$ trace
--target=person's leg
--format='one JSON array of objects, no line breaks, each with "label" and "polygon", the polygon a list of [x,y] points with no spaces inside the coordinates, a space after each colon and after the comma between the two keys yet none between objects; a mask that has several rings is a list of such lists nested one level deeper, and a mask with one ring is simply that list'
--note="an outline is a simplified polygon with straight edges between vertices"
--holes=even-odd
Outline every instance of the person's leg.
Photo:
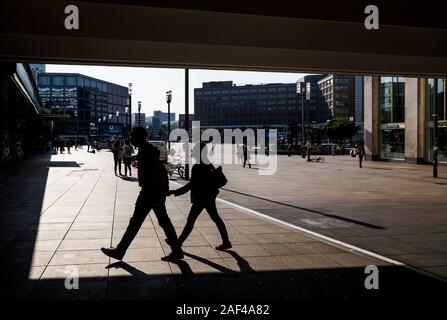
[{"label": "person's leg", "polygon": [[120,159],[118,160],[119,168],[119,174],[122,175],[122,159]]},{"label": "person's leg", "polygon": [[179,237],[179,244],[182,245],[192,231],[195,223],[198,217],[202,211],[203,211],[204,207],[203,205],[195,204],[193,203],[187,218],[187,222],[180,236]]},{"label": "person's leg", "polygon": [[177,235],[174,227],[167,213],[165,203],[165,198],[154,205],[153,209],[158,221],[159,225],[163,230],[173,253],[178,253],[180,250],[180,246],[178,242]]},{"label": "person's leg", "polygon": [[208,203],[207,203],[206,207],[205,207],[209,215],[212,220],[216,225],[220,233],[223,243],[226,244],[230,242],[229,239],[228,233],[225,225],[218,213],[216,205],[215,200]]},{"label": "person's leg", "polygon": [[117,159],[114,158],[114,171],[116,176],[117,174],[117,166],[118,162],[117,164]]},{"label": "person's leg", "polygon": [[150,202],[146,199],[144,193],[140,192],[135,205],[134,213],[129,222],[129,224],[121,240],[116,248],[120,254],[124,255],[131,243],[137,234],[147,215],[150,212],[151,208]]},{"label": "person's leg", "polygon": [[127,162],[126,158],[123,159],[124,165],[124,175],[127,176]]}]

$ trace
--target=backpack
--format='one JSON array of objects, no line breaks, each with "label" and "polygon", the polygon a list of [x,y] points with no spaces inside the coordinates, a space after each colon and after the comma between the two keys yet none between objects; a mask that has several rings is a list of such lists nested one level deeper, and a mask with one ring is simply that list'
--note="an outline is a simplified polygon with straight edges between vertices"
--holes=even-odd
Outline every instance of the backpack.
[{"label": "backpack", "polygon": [[213,173],[213,177],[214,183],[218,189],[221,188],[226,185],[227,181],[228,181],[222,170],[222,166],[217,167],[219,168],[214,168]]}]

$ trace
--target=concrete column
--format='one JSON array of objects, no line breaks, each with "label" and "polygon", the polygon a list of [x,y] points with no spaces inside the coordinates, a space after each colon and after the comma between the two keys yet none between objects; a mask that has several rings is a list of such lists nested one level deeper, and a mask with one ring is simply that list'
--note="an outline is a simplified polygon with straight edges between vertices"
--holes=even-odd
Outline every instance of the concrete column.
[{"label": "concrete column", "polygon": [[380,118],[380,88],[379,77],[375,76],[365,76],[364,79],[364,137],[365,159],[368,160],[379,160],[380,158]]},{"label": "concrete column", "polygon": [[419,82],[417,78],[407,78],[405,80],[405,161],[408,163],[419,163],[423,160],[419,153],[420,135],[419,137],[420,123],[420,103]]}]

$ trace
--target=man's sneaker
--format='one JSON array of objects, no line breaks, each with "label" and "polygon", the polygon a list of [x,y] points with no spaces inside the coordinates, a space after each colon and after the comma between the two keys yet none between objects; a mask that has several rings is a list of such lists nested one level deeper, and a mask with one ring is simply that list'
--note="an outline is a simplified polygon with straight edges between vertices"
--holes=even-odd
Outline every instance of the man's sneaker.
[{"label": "man's sneaker", "polygon": [[183,252],[180,249],[179,251],[173,252],[166,256],[161,258],[162,261],[177,261],[184,258]]},{"label": "man's sneaker", "polygon": [[101,250],[105,255],[113,258],[117,260],[122,260],[124,256],[124,254],[120,252],[115,248],[101,248]]},{"label": "man's sneaker", "polygon": [[227,241],[220,245],[215,248],[217,250],[224,251],[222,250],[227,250],[232,248],[232,246],[231,242]]}]

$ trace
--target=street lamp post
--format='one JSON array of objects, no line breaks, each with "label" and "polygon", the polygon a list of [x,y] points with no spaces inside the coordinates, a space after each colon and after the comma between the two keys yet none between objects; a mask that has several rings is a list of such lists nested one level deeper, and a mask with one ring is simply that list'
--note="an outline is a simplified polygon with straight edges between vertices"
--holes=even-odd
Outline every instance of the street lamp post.
[{"label": "street lamp post", "polygon": [[129,137],[130,132],[130,128],[128,120],[129,113],[129,109],[127,106],[125,109],[126,120],[126,124],[128,135]]},{"label": "street lamp post", "polygon": [[102,142],[101,141],[101,118],[98,118],[98,141],[99,139],[98,143]]},{"label": "street lamp post", "polygon": [[305,133],[304,128],[304,97],[305,89],[304,83],[298,82],[297,85],[297,93],[301,95],[301,136],[302,146],[301,150],[302,158],[305,158],[305,154],[304,143],[305,139],[304,138]]},{"label": "street lamp post", "polygon": [[168,150],[170,150],[170,141],[169,137],[170,133],[170,104],[172,100],[172,91],[170,90],[166,92],[166,98],[168,106],[168,132],[167,136],[168,144]]},{"label": "street lamp post", "polygon": [[131,116],[132,96],[132,83],[129,83],[128,86],[129,103],[129,107],[126,107],[126,123],[129,135],[130,135],[131,131],[131,121],[128,121],[127,117],[128,117],[129,113]]},{"label": "street lamp post", "polygon": [[307,127],[306,140],[307,150],[307,161],[311,161],[310,156],[310,134],[309,111],[309,103],[311,96],[311,83],[307,82],[306,85],[306,109]]},{"label": "street lamp post", "polygon": [[141,101],[138,101],[138,126],[141,127]]}]

